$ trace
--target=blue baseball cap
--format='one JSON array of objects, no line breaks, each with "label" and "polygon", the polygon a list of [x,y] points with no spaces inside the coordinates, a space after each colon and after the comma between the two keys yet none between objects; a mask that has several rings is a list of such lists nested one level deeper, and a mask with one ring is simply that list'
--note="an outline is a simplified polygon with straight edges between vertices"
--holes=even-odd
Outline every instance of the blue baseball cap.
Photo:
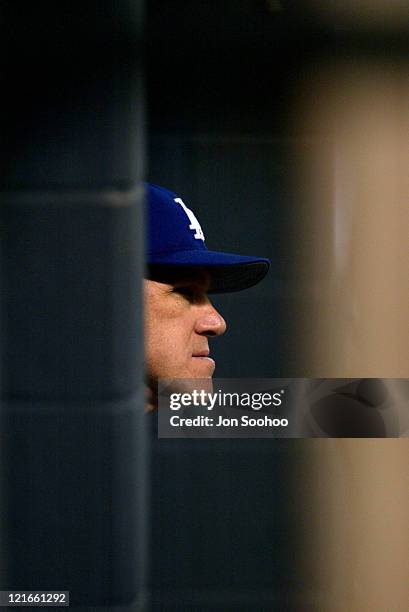
[{"label": "blue baseball cap", "polygon": [[153,270],[157,267],[174,268],[193,268],[198,267],[206,269],[210,275],[210,282],[209,293],[221,293],[239,291],[250,287],[256,284],[264,278],[268,271],[270,263],[268,259],[208,250],[205,244],[205,238],[200,224],[192,211],[178,195],[164,188],[151,184],[145,184],[148,209],[148,220],[149,228],[147,262],[149,268]]}]

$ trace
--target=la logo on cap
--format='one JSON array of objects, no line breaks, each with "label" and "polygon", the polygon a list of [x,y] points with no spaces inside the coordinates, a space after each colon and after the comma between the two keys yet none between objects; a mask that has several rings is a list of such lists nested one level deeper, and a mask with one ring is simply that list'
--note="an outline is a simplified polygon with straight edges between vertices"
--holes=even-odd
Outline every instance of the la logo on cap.
[{"label": "la logo on cap", "polygon": [[188,228],[195,232],[194,234],[194,238],[200,240],[204,241],[205,239],[202,229],[198,220],[194,214],[192,210],[191,210],[186,206],[181,198],[178,197],[173,200],[180,205],[181,205],[188,218],[190,223]]}]

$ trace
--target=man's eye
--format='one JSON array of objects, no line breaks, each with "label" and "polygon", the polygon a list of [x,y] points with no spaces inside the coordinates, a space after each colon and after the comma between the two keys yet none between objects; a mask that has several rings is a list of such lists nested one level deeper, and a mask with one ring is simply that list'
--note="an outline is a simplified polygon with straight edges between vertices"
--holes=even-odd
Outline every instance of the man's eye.
[{"label": "man's eye", "polygon": [[174,291],[178,293],[187,297],[194,297],[197,293],[196,289],[194,287],[190,286],[181,286],[175,288]]},{"label": "man's eye", "polygon": [[193,285],[189,285],[187,286],[183,286],[175,287],[174,292],[182,296],[187,300],[192,303],[200,303],[206,299],[206,295],[204,291],[200,288]]}]

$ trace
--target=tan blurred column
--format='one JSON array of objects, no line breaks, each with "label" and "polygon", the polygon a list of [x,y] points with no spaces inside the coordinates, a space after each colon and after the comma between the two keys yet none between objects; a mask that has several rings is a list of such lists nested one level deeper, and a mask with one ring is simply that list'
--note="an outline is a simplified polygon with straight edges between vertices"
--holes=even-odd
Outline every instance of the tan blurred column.
[{"label": "tan blurred column", "polygon": [[328,377],[405,377],[409,375],[409,74],[409,65],[391,69],[386,66],[357,62],[322,71],[310,85],[309,94],[302,97],[299,113],[318,137],[303,147],[303,171],[299,194],[303,208],[303,222],[299,235],[303,255],[299,263],[301,275],[308,279],[314,278],[311,309],[305,312],[302,327],[309,341],[303,345],[310,375]]},{"label": "tan blurred column", "polygon": [[308,486],[305,522],[311,529],[306,546],[306,566],[313,594],[311,602],[317,612],[405,612],[409,606],[409,489],[408,448],[406,439],[322,440],[307,440],[310,463],[306,469]]},{"label": "tan blurred column", "polygon": [[[296,117],[315,136],[302,144],[302,170],[297,177],[301,207],[299,272],[309,295],[299,331],[302,369],[306,375],[316,377],[360,377],[396,378],[409,376],[409,64],[405,63],[354,60],[349,63],[327,66],[316,72],[301,95]],[[311,460],[307,470],[306,521],[312,528],[307,546],[307,559],[323,597],[316,609],[352,612],[402,612],[409,609],[409,448],[406,440],[375,440],[316,440],[307,442]]]}]

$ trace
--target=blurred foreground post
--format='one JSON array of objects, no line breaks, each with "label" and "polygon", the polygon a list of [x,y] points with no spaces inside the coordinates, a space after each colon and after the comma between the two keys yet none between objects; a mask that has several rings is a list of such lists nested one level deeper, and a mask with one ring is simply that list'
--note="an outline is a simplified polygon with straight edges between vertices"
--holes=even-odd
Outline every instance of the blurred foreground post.
[{"label": "blurred foreground post", "polygon": [[1,333],[0,488],[1,590],[70,591],[70,608],[79,611],[118,610],[132,612],[143,608],[145,555],[144,536],[146,474],[143,411],[140,280],[143,268],[142,162],[143,156],[143,102],[140,59],[141,25],[140,2],[103,3],[89,0],[76,7],[66,1],[49,8],[5,2],[2,6],[2,130],[0,178],[1,198]]},{"label": "blurred foreground post", "polygon": [[313,96],[303,98],[308,120],[317,137],[304,148],[303,176],[299,191],[303,222],[299,237],[303,256],[300,260],[300,271],[311,287],[311,309],[305,311],[302,325],[305,355],[304,360],[311,375],[326,377],[404,377],[408,375],[409,347],[409,262],[408,231],[409,223],[408,188],[409,148],[406,103],[409,93],[405,65],[392,68],[357,60],[353,63],[344,63],[321,71],[310,87]]},{"label": "blurred foreground post", "polygon": [[[383,51],[356,53],[342,38],[336,48],[342,50],[336,60],[325,58],[309,79],[301,94],[297,117],[312,138],[302,142],[302,171],[298,173],[299,196],[302,201],[299,272],[309,294],[299,330],[303,374],[314,377],[397,378],[409,377],[409,211],[408,198],[409,138],[407,104],[409,94],[407,53],[383,57]],[[318,609],[327,611],[372,612],[409,609],[409,476],[407,465],[408,448],[406,440],[375,440],[318,440],[307,442],[310,461],[306,477],[308,483],[306,520],[313,526],[306,547],[307,562],[322,598]],[[382,29],[381,20],[375,23]]]}]

